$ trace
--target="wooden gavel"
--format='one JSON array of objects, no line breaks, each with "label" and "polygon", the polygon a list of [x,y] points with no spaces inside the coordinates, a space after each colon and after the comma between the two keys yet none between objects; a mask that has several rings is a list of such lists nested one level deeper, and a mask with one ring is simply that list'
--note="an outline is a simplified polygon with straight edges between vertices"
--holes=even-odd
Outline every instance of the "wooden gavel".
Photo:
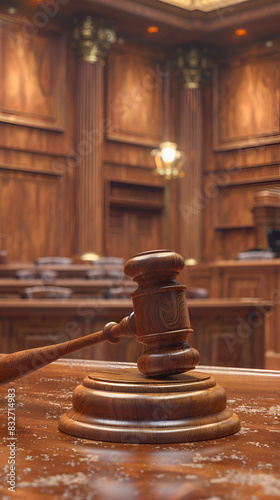
[{"label": "wooden gavel", "polygon": [[5,383],[21,377],[46,365],[66,355],[98,343],[106,341],[117,343],[125,336],[136,336],[137,341],[146,344],[146,351],[139,357],[137,365],[140,372],[148,376],[170,375],[187,371],[193,369],[199,361],[199,354],[197,350],[187,345],[186,340],[192,332],[188,312],[185,293],[186,287],[178,283],[175,279],[177,275],[184,267],[184,259],[178,254],[168,250],[161,250],[138,254],[126,262],[124,269],[125,275],[137,282],[139,288],[131,294],[134,312],[118,324],[113,322],[106,324],[103,330],[83,337],[59,344],[27,350],[5,355],[0,360],[0,383]]}]

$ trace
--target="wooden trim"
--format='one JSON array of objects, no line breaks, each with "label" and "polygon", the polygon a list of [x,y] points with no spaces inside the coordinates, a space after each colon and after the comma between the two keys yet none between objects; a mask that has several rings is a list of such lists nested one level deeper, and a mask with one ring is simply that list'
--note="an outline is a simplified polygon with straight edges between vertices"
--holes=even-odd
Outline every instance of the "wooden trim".
[{"label": "wooden trim", "polygon": [[223,225],[215,225],[213,229],[215,230],[213,231],[220,231],[233,230],[237,230],[252,229],[255,227],[252,223],[252,225],[245,224],[244,226],[238,225],[239,226],[232,225],[234,226],[228,225],[229,226]]},{"label": "wooden trim", "polygon": [[[221,190],[229,188],[235,186],[256,185],[262,184],[264,185],[268,183],[274,183],[274,185],[276,180],[278,184],[279,182],[279,175],[275,175],[275,177],[264,177],[253,179],[241,179],[236,181],[225,183],[224,185],[220,183],[219,185],[218,181],[215,185],[215,186],[217,190]],[[216,179],[213,179],[213,184],[215,180]],[[230,172],[229,170],[229,174],[230,176]],[[206,176],[204,177],[207,177],[207,173]]]},{"label": "wooden trim", "polygon": [[[48,170],[49,169],[43,170],[30,167],[26,167],[15,165],[4,165],[0,164],[0,172],[3,171],[11,171],[27,173],[44,175],[58,177],[63,177],[65,173],[66,172],[56,172],[52,169]],[[65,166],[67,169],[66,165]]]}]

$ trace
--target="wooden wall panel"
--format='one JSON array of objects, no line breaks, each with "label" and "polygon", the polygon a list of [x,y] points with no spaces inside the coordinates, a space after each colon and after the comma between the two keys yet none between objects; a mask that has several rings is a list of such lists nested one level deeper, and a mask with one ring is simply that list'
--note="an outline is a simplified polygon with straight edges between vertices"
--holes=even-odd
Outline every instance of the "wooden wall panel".
[{"label": "wooden wall panel", "polygon": [[62,220],[61,213],[63,206],[63,196],[61,183],[56,176],[33,174],[21,172],[14,172],[2,171],[0,174],[0,202],[1,224],[1,233],[7,235],[5,244],[8,251],[9,258],[15,260],[34,260],[41,255],[55,255],[60,254],[62,247],[62,229],[61,224]]},{"label": "wooden wall panel", "polygon": [[[105,189],[105,216],[104,249],[105,254],[128,258],[138,252],[165,247],[164,182],[152,172],[155,168],[154,159],[150,156],[151,149],[166,139],[174,140],[174,124],[170,121],[172,93],[170,87],[170,73],[164,62],[164,54],[157,50],[134,43],[126,43],[112,47],[109,56],[106,71],[106,96],[105,121],[100,126],[99,131],[105,138],[103,161],[103,170]],[[172,135],[168,135],[172,128]]]},{"label": "wooden wall panel", "polygon": [[106,254],[122,257],[126,259],[139,252],[164,247],[165,233],[163,228],[164,218],[164,189],[160,187],[145,185],[134,184],[130,182],[108,181],[106,191],[107,207],[105,215],[107,222],[105,233],[105,242]]},{"label": "wooden wall panel", "polygon": [[158,214],[146,211],[136,210],[119,209],[111,208],[110,213],[110,223],[106,246],[107,254],[127,259],[138,253],[157,248],[161,248],[164,246],[162,241],[161,222]]},{"label": "wooden wall panel", "polygon": [[248,228],[254,226],[254,220],[252,211],[253,205],[253,191],[251,187],[246,186],[239,188],[239,203],[236,205],[236,186],[230,186],[220,190],[218,195],[215,199],[215,229]]},{"label": "wooden wall panel", "polygon": [[73,255],[75,223],[74,212],[75,207],[74,188],[76,158],[74,140],[74,62],[70,45],[67,46],[65,32],[58,29],[50,19],[46,29],[37,30],[34,36],[25,36],[22,19],[26,13],[19,14],[17,18],[5,16],[0,17],[0,164],[0,232],[7,234],[4,245],[10,260],[31,261],[43,255]]},{"label": "wooden wall panel", "polygon": [[135,51],[132,52],[127,50],[112,50],[109,57],[107,73],[108,74],[107,107],[107,114],[109,126],[107,132],[107,139],[124,142],[149,146],[156,146],[162,141],[163,133],[163,67],[161,62],[152,54],[142,54]]},{"label": "wooden wall panel", "polygon": [[63,34],[52,32],[39,32],[36,37],[28,37],[23,35],[22,23],[0,19],[0,45],[1,49],[0,66],[1,79],[0,84],[0,120],[4,122],[16,123],[18,124],[62,131],[64,127],[64,120],[65,56],[65,42]]},{"label": "wooden wall panel", "polygon": [[262,43],[240,47],[227,54],[225,52],[216,62],[216,72],[214,78],[208,82],[205,91],[204,133],[205,137],[203,186],[201,194],[204,231],[203,260],[208,261],[234,258],[238,252],[254,248],[257,244],[255,223],[253,213],[253,197],[255,192],[266,189],[279,188],[280,160],[280,138],[279,129],[280,107],[280,40],[275,39],[271,48]]},{"label": "wooden wall panel", "polygon": [[217,65],[214,90],[214,100],[216,111],[216,119],[214,123],[215,142],[214,146],[216,150],[237,149],[250,146],[280,142],[280,95],[279,91],[280,71],[280,55],[273,50],[272,53],[264,55],[261,50],[258,54],[250,55],[246,58],[235,57],[231,60]]}]

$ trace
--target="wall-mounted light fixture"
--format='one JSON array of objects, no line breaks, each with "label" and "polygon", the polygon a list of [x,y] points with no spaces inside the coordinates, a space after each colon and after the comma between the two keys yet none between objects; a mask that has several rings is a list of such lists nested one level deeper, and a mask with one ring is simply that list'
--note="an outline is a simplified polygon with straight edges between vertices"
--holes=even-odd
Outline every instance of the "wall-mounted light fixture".
[{"label": "wall-mounted light fixture", "polygon": [[159,149],[155,149],[151,151],[151,155],[154,157],[156,165],[155,174],[160,176],[166,180],[165,193],[165,214],[166,236],[166,247],[170,249],[170,243],[171,225],[170,221],[171,195],[171,191],[170,180],[184,177],[185,173],[181,170],[185,160],[186,155],[183,152],[178,150],[177,144],[169,141],[159,144]]},{"label": "wall-mounted light fixture", "polygon": [[156,165],[155,173],[160,176],[165,178],[167,180],[174,178],[181,178],[186,174],[181,170],[185,160],[185,154],[178,150],[177,144],[169,141],[165,141],[159,145],[159,149],[155,149],[151,151],[151,155],[154,157]]}]

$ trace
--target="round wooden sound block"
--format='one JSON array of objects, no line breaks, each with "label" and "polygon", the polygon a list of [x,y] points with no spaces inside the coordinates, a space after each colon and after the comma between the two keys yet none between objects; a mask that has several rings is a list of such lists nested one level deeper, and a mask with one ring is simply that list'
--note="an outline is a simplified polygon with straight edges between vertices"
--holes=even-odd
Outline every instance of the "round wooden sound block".
[{"label": "round wooden sound block", "polygon": [[226,395],[224,389],[209,375],[194,371],[163,378],[147,378],[140,373],[135,364],[135,368],[113,368],[92,373],[83,380],[83,384],[78,386],[73,392],[73,407],[59,419],[59,430],[71,435],[89,439],[122,443],[154,444],[169,443],[178,443],[211,439],[227,436],[236,432],[240,429],[239,417],[226,408]]}]

